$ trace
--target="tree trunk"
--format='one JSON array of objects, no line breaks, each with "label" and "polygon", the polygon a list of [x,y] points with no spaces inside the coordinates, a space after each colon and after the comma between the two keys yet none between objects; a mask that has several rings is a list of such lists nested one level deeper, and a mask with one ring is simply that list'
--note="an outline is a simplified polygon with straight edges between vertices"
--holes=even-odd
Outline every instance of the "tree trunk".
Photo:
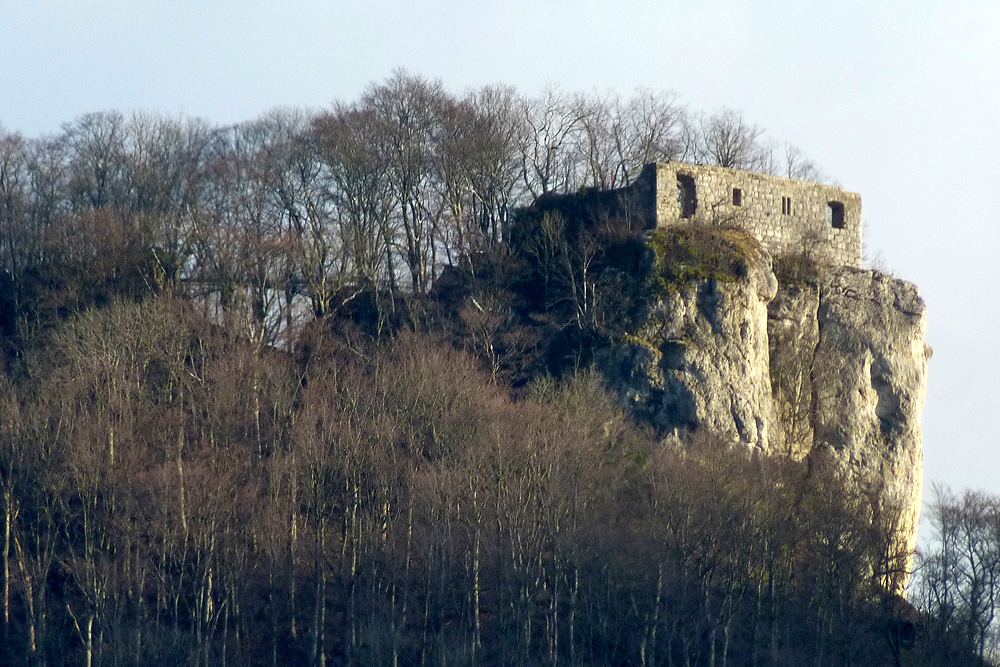
[{"label": "tree trunk", "polygon": [[325,576],[325,535],[326,521],[322,516],[318,521],[316,542],[315,565],[315,601],[313,617],[312,642],[310,654],[310,666],[315,667],[325,667],[325,589],[326,585]]},{"label": "tree trunk", "polygon": [[10,620],[10,563],[12,524],[14,519],[13,494],[9,487],[4,489],[4,535],[3,558],[3,603],[4,625],[4,638],[6,643]]}]

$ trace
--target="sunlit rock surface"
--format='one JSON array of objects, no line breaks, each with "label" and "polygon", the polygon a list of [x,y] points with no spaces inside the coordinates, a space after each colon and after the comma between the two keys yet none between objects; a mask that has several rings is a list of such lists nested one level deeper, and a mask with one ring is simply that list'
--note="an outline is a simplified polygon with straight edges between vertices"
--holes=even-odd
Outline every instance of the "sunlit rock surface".
[{"label": "sunlit rock surface", "polygon": [[886,509],[900,509],[899,538],[912,547],[921,503],[922,449],[920,421],[925,398],[927,360],[925,307],[915,285],[872,271],[844,267],[819,269],[806,278],[776,280],[766,253],[745,252],[728,272],[694,271],[662,281],[643,326],[599,361],[622,401],[669,437],[701,430],[772,455],[832,461],[846,479],[880,496]]}]

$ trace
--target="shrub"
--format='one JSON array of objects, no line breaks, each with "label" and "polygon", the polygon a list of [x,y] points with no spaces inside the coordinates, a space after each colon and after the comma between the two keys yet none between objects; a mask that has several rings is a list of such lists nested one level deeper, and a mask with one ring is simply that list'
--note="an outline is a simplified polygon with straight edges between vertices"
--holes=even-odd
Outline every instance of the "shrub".
[{"label": "shrub", "polygon": [[747,275],[750,263],[763,257],[763,251],[758,242],[750,235],[741,229],[729,227],[718,227],[695,223],[654,230],[649,240],[656,256],[655,269],[657,277],[664,286],[694,279],[714,279],[727,282],[731,282]]}]

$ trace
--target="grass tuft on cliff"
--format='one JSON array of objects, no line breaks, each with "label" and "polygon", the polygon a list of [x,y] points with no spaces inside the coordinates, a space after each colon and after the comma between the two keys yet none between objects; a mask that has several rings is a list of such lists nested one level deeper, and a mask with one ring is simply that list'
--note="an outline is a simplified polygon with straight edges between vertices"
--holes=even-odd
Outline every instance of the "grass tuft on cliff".
[{"label": "grass tuft on cliff", "polygon": [[694,280],[715,279],[724,282],[733,282],[748,275],[750,263],[759,260],[763,252],[757,240],[741,229],[700,224],[687,224],[652,230],[649,243],[655,254],[654,270],[662,286],[667,287]]}]

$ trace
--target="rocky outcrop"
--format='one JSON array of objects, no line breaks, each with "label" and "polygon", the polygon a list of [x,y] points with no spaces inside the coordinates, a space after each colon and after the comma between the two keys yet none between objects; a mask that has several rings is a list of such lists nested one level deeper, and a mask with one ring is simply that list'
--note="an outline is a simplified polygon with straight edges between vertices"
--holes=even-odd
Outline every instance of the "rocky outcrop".
[{"label": "rocky outcrop", "polygon": [[659,297],[651,301],[647,322],[628,340],[629,344],[610,349],[602,365],[616,369],[609,374],[623,399],[662,431],[678,434],[700,428],[749,446],[767,449],[772,421],[767,319],[767,304],[775,295],[778,284],[762,251],[735,266],[735,270],[663,282]]},{"label": "rocky outcrop", "polygon": [[920,423],[926,390],[926,369],[931,350],[923,343],[926,329],[925,307],[915,285],[875,271],[839,268],[821,271],[812,282],[798,281],[782,285],[769,308],[770,363],[775,412],[784,450],[797,458],[808,456],[835,462],[835,467],[866,490],[876,492],[886,507],[900,509],[900,537],[914,547],[922,495],[922,440]]},{"label": "rocky outcrop", "polygon": [[769,257],[750,242],[726,243],[722,272],[716,246],[709,269],[697,269],[699,252],[682,253],[690,262],[678,271],[676,257],[670,257],[671,273],[658,272],[659,285],[645,324],[622,345],[611,349],[600,362],[621,399],[668,436],[703,430],[773,455],[831,460],[846,478],[877,492],[883,500],[902,509],[900,538],[913,545],[921,498],[922,462],[920,421],[926,386],[925,306],[914,285],[877,272],[843,267],[818,270],[808,279],[775,280]]},{"label": "rocky outcrop", "polygon": [[883,499],[899,506],[905,512],[901,518],[909,545],[914,547],[922,494],[922,451],[921,418],[926,392],[926,369],[931,349],[925,345],[926,309],[915,285],[874,271],[839,269],[824,276],[819,288],[819,306],[816,317],[820,334],[812,370],[814,430],[811,454],[831,457],[852,477],[870,488],[878,488]]}]

